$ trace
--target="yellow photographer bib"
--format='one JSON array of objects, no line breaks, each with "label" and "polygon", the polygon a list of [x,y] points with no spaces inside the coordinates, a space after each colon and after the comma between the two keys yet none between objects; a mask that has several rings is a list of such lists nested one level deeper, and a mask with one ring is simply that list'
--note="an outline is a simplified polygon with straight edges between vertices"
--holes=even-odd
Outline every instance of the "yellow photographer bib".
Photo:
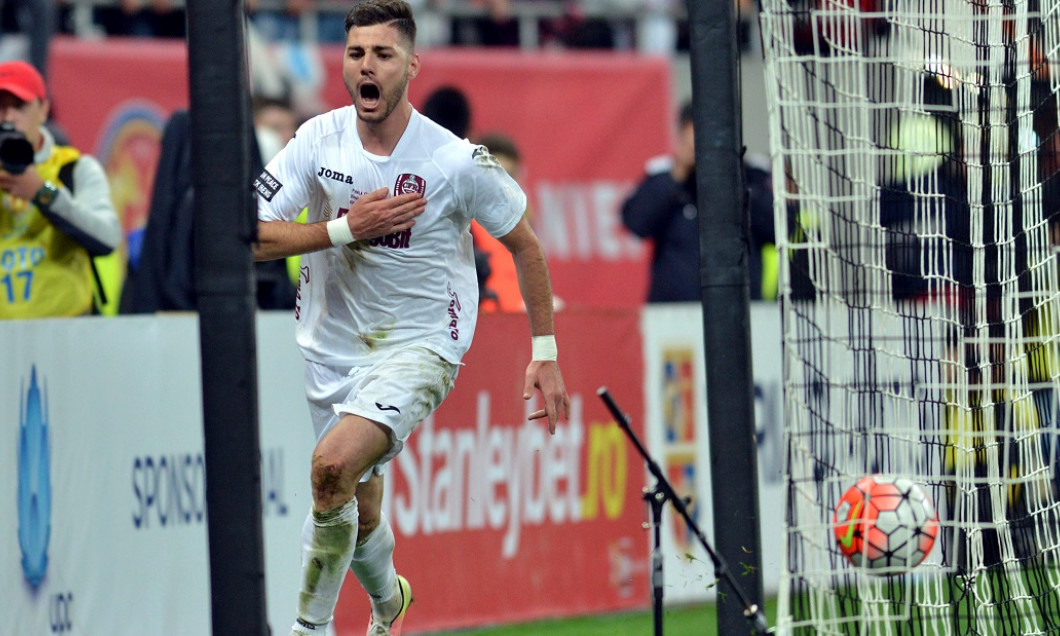
[{"label": "yellow photographer bib", "polygon": [[[89,254],[81,245],[51,224],[33,203],[5,193],[0,194],[0,319],[17,319],[82,315],[91,311],[93,282]],[[34,167],[44,180],[58,183],[61,168],[77,160],[81,153],[73,147],[56,146],[48,160]]]}]

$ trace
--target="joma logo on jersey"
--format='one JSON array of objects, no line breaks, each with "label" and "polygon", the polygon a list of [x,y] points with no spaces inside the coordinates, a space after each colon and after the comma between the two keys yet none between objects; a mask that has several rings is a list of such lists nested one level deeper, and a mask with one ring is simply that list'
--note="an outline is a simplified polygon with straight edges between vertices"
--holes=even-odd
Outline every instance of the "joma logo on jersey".
[{"label": "joma logo on jersey", "polygon": [[394,187],[394,196],[416,192],[422,195],[426,192],[426,181],[420,176],[408,173],[403,173],[398,177]]},{"label": "joma logo on jersey", "polygon": [[405,230],[389,234],[384,236],[371,239],[367,242],[369,246],[380,246],[393,249],[406,249],[410,247],[411,229]]},{"label": "joma logo on jersey", "polygon": [[298,283],[295,296],[296,296],[295,317],[296,321],[301,319],[301,304],[302,297],[301,293],[303,284],[308,284],[310,281],[310,271],[308,265],[302,264],[300,268]]},{"label": "joma logo on jersey", "polygon": [[352,176],[321,166],[317,176],[326,178],[347,184],[352,185],[353,181]]},{"label": "joma logo on jersey", "polygon": [[462,307],[458,294],[454,291],[448,282],[446,291],[451,300],[448,307],[448,314],[450,318],[450,322],[448,326],[450,330],[450,335],[453,340],[459,340],[459,320]]}]

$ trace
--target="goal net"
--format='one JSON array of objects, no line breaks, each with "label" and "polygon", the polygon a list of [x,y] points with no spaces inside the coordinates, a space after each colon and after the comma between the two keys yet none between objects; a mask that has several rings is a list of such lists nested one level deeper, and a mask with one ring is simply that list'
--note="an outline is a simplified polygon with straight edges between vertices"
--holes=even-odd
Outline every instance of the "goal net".
[{"label": "goal net", "polygon": [[[1060,634],[1060,457],[1057,446],[1060,376],[1060,291],[1057,247],[1060,243],[1060,138],[1057,97],[1060,74],[1060,0],[761,0],[783,318],[787,500],[785,562],[777,622],[782,634]],[[927,559],[917,567],[881,575],[847,561],[836,542],[834,508],[846,489],[873,472],[905,476],[920,484],[935,502],[940,518],[939,537]]]}]

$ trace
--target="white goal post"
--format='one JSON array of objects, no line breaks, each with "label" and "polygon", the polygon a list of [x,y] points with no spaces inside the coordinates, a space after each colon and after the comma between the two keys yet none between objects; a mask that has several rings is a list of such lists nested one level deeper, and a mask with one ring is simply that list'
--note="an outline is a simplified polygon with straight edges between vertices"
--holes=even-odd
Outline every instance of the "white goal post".
[{"label": "white goal post", "polygon": [[[1060,632],[1060,456],[1057,451],[1060,384],[1060,171],[1057,93],[1060,80],[1060,0],[760,0],[784,330],[787,511],[785,563],[777,623],[781,634],[1040,634]],[[833,510],[844,490],[871,472],[909,476],[929,493],[940,512],[940,536],[926,562],[904,573],[881,577],[850,565],[835,544]]]}]

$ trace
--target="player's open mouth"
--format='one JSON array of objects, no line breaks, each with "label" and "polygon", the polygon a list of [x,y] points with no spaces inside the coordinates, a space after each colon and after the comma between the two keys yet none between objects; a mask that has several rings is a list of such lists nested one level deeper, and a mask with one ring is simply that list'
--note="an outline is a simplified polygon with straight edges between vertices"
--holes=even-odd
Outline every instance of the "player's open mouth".
[{"label": "player's open mouth", "polygon": [[359,93],[363,106],[372,107],[378,103],[380,96],[380,91],[378,86],[366,83],[361,85],[359,88]]}]

